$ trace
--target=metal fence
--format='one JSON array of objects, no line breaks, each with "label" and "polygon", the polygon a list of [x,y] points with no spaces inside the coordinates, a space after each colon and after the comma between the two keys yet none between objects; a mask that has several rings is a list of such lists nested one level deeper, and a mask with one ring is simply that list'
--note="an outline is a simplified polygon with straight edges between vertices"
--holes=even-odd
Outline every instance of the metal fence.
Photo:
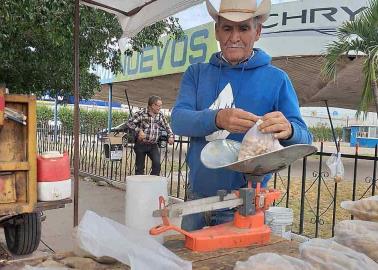
[{"label": "metal fence", "polygon": [[[269,182],[269,186],[281,190],[282,195],[275,205],[293,208],[295,218],[292,231],[310,237],[333,237],[335,223],[341,220],[353,218],[347,212],[340,207],[340,202],[344,200],[355,200],[374,195],[377,187],[376,171],[377,163],[377,146],[374,155],[359,155],[357,147],[354,154],[341,154],[345,169],[345,179],[340,183],[336,183],[329,175],[329,171],[326,165],[326,161],[332,153],[323,152],[323,144],[321,144],[319,151],[315,154],[293,163],[290,167],[274,175],[273,179]],[[102,178],[111,183],[125,183],[126,177],[134,173],[134,153],[131,144],[124,147],[123,159],[119,161],[110,161],[104,158],[104,144],[96,135],[99,130],[92,128],[80,131],[80,172]],[[176,139],[173,145],[166,148],[161,149],[161,174],[169,179],[169,195],[179,198],[185,199],[188,176],[188,168],[186,162],[186,155],[189,142],[187,138],[180,137]],[[54,130],[46,125],[39,125],[37,131],[38,153],[52,150],[67,151],[72,159],[73,155],[73,133],[64,129],[58,130],[55,138]],[[150,169],[150,160],[146,160],[147,174]]]}]

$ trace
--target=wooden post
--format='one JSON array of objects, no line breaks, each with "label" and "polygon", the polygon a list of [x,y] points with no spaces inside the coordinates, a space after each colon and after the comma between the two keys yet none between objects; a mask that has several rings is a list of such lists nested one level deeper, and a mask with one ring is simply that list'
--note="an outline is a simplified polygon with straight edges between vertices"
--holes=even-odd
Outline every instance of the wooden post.
[{"label": "wooden post", "polygon": [[0,129],[1,129],[4,123],[4,119],[5,103],[5,88],[1,86],[0,87]]}]

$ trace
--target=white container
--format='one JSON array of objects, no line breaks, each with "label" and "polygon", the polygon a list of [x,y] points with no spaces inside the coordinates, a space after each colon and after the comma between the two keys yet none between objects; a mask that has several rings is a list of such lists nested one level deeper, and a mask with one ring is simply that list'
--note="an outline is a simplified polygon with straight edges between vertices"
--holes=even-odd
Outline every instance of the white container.
[{"label": "white container", "polygon": [[[159,209],[159,197],[163,196],[167,205],[168,203],[167,178],[158,176],[144,175],[134,175],[126,178],[125,208],[125,225],[131,228],[139,231],[149,236],[149,230],[153,227],[162,224],[162,217],[152,217],[153,211]],[[164,241],[163,235],[153,236],[158,242],[163,243]]]},{"label": "white container", "polygon": [[284,238],[292,240],[291,239],[291,229],[293,221],[293,213],[292,209],[288,208],[280,207],[270,207],[265,213],[265,224],[267,224],[271,229],[273,234],[275,234]]},{"label": "white container", "polygon": [[66,180],[51,182],[37,182],[38,196],[37,195],[38,201],[52,201],[65,199],[71,197],[71,179]]}]

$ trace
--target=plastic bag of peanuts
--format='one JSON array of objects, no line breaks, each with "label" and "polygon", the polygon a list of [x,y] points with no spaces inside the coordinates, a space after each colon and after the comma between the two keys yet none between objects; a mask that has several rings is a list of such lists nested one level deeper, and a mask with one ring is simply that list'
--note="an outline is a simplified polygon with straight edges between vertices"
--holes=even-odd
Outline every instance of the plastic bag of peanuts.
[{"label": "plastic bag of peanuts", "polygon": [[341,158],[341,153],[339,152],[331,155],[331,156],[326,162],[327,165],[330,170],[330,176],[333,177],[335,182],[337,183],[342,181],[344,177],[344,167]]},{"label": "plastic bag of peanuts", "polygon": [[282,149],[284,147],[279,143],[278,139],[274,138],[273,133],[262,133],[257,127],[264,121],[258,120],[254,126],[250,129],[248,131],[244,137],[242,142],[238,156],[238,161],[243,160],[259,155],[263,154]]}]

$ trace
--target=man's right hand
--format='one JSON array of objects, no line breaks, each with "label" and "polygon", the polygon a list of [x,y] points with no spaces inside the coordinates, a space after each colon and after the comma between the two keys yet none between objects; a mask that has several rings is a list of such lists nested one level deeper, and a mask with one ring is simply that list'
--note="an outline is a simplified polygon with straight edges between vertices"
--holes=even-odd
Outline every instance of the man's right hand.
[{"label": "man's right hand", "polygon": [[143,141],[146,137],[145,133],[141,130],[140,130],[138,134],[138,139],[139,141]]},{"label": "man's right hand", "polygon": [[258,121],[259,117],[249,112],[236,108],[228,108],[219,110],[216,116],[216,126],[221,129],[224,129],[232,133],[245,133]]}]

